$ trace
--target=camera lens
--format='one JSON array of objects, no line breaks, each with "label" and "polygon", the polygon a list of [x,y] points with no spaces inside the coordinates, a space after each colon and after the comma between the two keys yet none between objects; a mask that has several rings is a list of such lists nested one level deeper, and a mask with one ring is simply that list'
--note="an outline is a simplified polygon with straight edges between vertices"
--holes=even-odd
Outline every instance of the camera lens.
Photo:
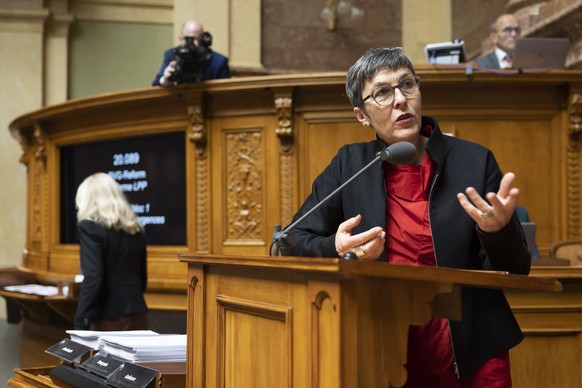
[{"label": "camera lens", "polygon": [[203,46],[208,47],[212,44],[212,35],[208,32],[203,32],[199,37],[198,39],[199,45]]}]

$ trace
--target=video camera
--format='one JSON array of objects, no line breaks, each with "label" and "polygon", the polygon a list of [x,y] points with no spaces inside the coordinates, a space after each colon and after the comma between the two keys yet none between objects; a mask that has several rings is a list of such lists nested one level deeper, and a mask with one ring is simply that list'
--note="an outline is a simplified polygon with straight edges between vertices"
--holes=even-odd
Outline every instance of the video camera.
[{"label": "video camera", "polygon": [[[185,37],[186,43],[172,49],[172,59],[175,60],[175,70],[169,80],[172,84],[191,83],[195,83],[200,82],[202,68],[202,64],[207,58],[211,51],[210,47],[212,43],[212,36],[209,32],[204,32],[198,37]],[[196,38],[198,42],[197,47],[195,43]]]}]

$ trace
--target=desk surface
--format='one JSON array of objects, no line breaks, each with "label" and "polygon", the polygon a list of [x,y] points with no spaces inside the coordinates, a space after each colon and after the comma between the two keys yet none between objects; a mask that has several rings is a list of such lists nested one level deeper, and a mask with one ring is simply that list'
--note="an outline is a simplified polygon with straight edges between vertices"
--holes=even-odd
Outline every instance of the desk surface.
[{"label": "desk surface", "polygon": [[[372,277],[393,278],[416,280],[427,280],[436,282],[488,287],[495,287],[511,289],[524,289],[535,291],[557,292],[561,291],[561,284],[551,276],[529,276],[509,274],[501,271],[479,271],[423,266],[389,265],[379,262],[371,262],[324,258],[281,257],[247,256],[205,255],[197,255],[179,254],[180,261],[188,263],[215,266],[233,266],[267,268],[271,268],[330,273],[335,273],[341,276],[348,276],[359,275]],[[582,267],[577,275],[582,277]]]}]

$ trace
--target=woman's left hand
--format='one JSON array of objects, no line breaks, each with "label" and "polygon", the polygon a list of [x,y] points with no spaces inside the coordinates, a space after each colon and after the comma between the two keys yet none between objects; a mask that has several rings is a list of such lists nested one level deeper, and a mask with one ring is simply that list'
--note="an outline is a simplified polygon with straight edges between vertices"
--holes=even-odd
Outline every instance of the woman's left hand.
[{"label": "woman's left hand", "polygon": [[465,193],[458,193],[457,197],[461,205],[467,213],[477,224],[480,229],[487,233],[494,233],[500,231],[511,219],[518,201],[519,189],[511,187],[514,181],[515,177],[514,173],[509,172],[503,176],[498,193],[491,192],[486,194],[486,200],[481,197],[473,187],[466,188]]}]

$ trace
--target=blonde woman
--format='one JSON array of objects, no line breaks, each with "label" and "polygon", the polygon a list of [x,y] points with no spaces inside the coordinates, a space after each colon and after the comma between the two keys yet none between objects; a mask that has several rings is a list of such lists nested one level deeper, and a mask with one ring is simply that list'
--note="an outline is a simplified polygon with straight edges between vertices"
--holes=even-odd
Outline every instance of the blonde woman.
[{"label": "blonde woman", "polygon": [[75,329],[106,330],[147,330],[147,308],[143,294],[147,284],[147,259],[144,229],[139,223],[126,198],[116,181],[105,173],[95,173],[86,178],[78,188],[76,196],[77,215],[79,234],[81,270],[84,276],[75,319]]}]

